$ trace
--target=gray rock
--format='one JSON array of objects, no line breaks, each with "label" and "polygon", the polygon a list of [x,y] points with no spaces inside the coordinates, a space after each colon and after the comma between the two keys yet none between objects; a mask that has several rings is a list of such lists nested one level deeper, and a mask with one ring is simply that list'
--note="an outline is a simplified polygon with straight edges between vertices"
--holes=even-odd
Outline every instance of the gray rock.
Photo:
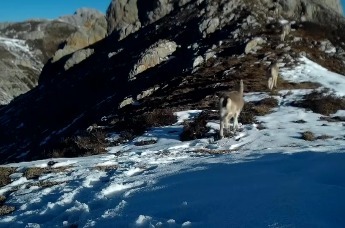
[{"label": "gray rock", "polygon": [[126,98],[121,102],[120,103],[118,106],[119,110],[120,109],[126,106],[134,103],[134,101],[132,97],[128,97]]},{"label": "gray rock", "polygon": [[67,70],[77,64],[81,62],[90,56],[94,53],[94,49],[83,49],[75,52],[73,54],[67,61],[64,66],[64,69]]},{"label": "gray rock", "polygon": [[220,23],[219,18],[217,17],[215,18],[207,19],[202,22],[199,27],[199,31],[203,34],[203,37],[206,37],[206,35],[213,33],[216,31]]},{"label": "gray rock", "polygon": [[109,7],[106,14],[107,24],[108,22],[107,30],[108,34],[115,32],[118,34],[120,40],[124,38],[130,34],[138,30],[141,26],[139,18],[138,11],[137,0],[113,0]]},{"label": "gray rock", "polygon": [[99,11],[90,9],[82,8],[77,11],[73,16],[67,16],[60,18],[61,21],[65,21],[77,26],[78,30],[72,34],[66,39],[66,43],[64,47],[56,52],[53,57],[52,62],[56,62],[62,57],[69,54],[73,53],[73,52],[86,47],[106,37],[107,33],[107,22],[105,16],[101,13]]},{"label": "gray rock", "polygon": [[264,43],[264,40],[262,38],[258,37],[257,37],[255,38],[254,38],[247,43],[245,47],[245,54],[247,54],[253,51],[256,51],[258,49],[258,45],[260,45]]},{"label": "gray rock", "polygon": [[209,59],[217,57],[216,56],[216,52],[211,49],[207,50],[204,56],[205,61],[209,60]]},{"label": "gray rock", "polygon": [[319,50],[323,51],[324,52],[329,54],[334,53],[336,53],[336,49],[334,45],[328,40],[323,40],[325,41],[321,41],[319,48]]},{"label": "gray rock", "polygon": [[117,34],[118,40],[121,40],[128,36],[128,35],[137,31],[141,28],[155,22],[168,14],[174,10],[176,6],[180,7],[190,2],[192,0],[153,0],[148,2],[144,0],[112,0],[112,1],[107,10],[108,34],[113,33]]},{"label": "gray rock", "polygon": [[153,87],[143,91],[139,94],[137,95],[136,99],[137,101],[142,99],[146,97],[151,95],[153,93],[161,87],[157,86],[155,87]]},{"label": "gray rock", "polygon": [[158,42],[152,45],[146,50],[142,53],[140,58],[131,71],[129,76],[130,80],[134,80],[136,75],[143,72],[148,69],[157,65],[166,60],[168,56],[169,56],[176,51],[177,45],[174,41],[164,40],[159,40]]},{"label": "gray rock", "polygon": [[194,70],[204,62],[204,58],[202,56],[198,56],[194,59],[193,64],[193,70]]}]

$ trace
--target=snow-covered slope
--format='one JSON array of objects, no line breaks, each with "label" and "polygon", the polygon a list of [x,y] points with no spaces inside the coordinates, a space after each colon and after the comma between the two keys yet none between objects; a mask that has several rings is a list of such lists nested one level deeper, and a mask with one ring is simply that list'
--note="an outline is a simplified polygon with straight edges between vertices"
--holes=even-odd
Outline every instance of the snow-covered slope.
[{"label": "snow-covered slope", "polygon": [[0,104],[7,104],[15,96],[17,96],[29,90],[37,85],[37,81],[30,77],[30,74],[26,77],[22,77],[21,74],[23,69],[26,69],[27,72],[32,72],[37,75],[41,70],[43,66],[42,62],[38,59],[37,55],[30,49],[25,40],[16,39],[3,37],[0,36],[0,46],[1,54],[0,58],[1,74],[0,99]]},{"label": "snow-covered slope", "polygon": [[[82,158],[64,159],[54,159],[55,164],[48,167],[49,160],[10,164],[0,167],[15,167],[16,171],[11,176],[12,182],[0,189],[0,195],[7,195],[7,205],[15,206],[16,210],[11,214],[0,217],[0,227],[60,227],[64,226],[93,227],[235,227],[343,227],[345,220],[342,213],[345,208],[345,184],[345,152],[344,124],[340,122],[327,122],[319,119],[320,115],[304,109],[290,106],[290,102],[299,99],[311,90],[294,90],[292,91],[280,91],[276,97],[279,101],[279,106],[270,114],[257,118],[266,129],[259,130],[257,125],[243,125],[235,137],[216,141],[212,138],[207,138],[184,142],[179,141],[183,120],[194,118],[202,110],[188,110],[176,113],[180,120],[175,125],[152,129],[141,136],[126,144],[108,148],[108,154]],[[345,77],[328,71],[306,58],[301,58],[302,63],[294,69],[283,69],[281,75],[285,80],[317,82],[340,95],[344,95]],[[24,175],[25,171],[34,167],[47,169],[46,173],[34,179],[27,179]],[[305,131],[311,131],[317,136],[326,134],[330,138],[311,141],[301,140],[300,134]],[[245,94],[246,101],[259,100],[270,95],[264,93]],[[135,146],[136,142],[153,140],[158,143],[142,146]],[[219,128],[219,121],[207,123],[213,132]],[[333,115],[344,116],[344,110]],[[109,139],[118,137],[115,132]],[[303,119],[305,123],[298,122]]]}]

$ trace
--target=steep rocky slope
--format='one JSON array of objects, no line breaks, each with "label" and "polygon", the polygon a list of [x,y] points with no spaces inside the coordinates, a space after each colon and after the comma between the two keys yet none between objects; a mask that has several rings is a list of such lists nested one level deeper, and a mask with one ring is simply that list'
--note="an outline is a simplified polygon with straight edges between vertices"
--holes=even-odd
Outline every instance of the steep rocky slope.
[{"label": "steep rocky slope", "polygon": [[0,89],[0,104],[7,104],[15,97],[28,91],[35,87],[44,64],[52,57],[56,60],[67,54],[89,45],[105,37],[107,24],[104,15],[97,11],[88,9],[79,9],[74,15],[61,17],[60,19],[50,21],[46,20],[33,20],[16,23],[0,23],[0,49],[1,53],[0,60],[0,78],[1,82]]},{"label": "steep rocky slope", "polygon": [[[188,108],[217,109],[215,95],[218,91],[235,87],[240,79],[245,80],[245,92],[267,91],[265,71],[270,62],[277,59],[283,66],[293,66],[298,63],[297,57],[302,54],[337,72],[345,74],[344,63],[344,50],[345,34],[336,28],[344,26],[344,19],[339,13],[339,5],[332,10],[333,1],[328,5],[319,1],[277,1],[260,0],[262,1],[191,0],[187,1],[157,1],[150,7],[141,8],[140,1],[128,1],[128,5],[121,1],[113,1],[108,11],[108,31],[114,31],[111,35],[100,41],[76,52],[68,54],[54,61],[50,61],[44,66],[38,86],[0,109],[0,150],[5,162],[23,160],[28,160],[51,156],[54,151],[66,149],[66,139],[72,136],[73,143],[84,137],[90,141],[95,134],[85,131],[90,126],[106,125],[106,128],[119,131],[139,124],[137,116],[156,110],[183,110]],[[280,26],[286,20],[293,21],[291,33],[283,43],[280,39]],[[280,81],[280,89],[305,88],[316,88],[311,84],[297,84]],[[69,153],[65,156],[76,156],[78,151],[69,148]],[[327,22],[331,19],[333,26],[326,26]],[[92,153],[90,148],[84,148],[87,152]],[[170,5],[169,10],[163,8]]]}]

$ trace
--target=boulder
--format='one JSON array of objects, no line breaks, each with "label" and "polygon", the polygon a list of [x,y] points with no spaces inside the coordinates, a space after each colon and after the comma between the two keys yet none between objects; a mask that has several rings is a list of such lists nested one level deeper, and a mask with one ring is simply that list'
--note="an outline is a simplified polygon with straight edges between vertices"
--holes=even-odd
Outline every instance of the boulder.
[{"label": "boulder", "polygon": [[134,67],[130,73],[129,79],[131,80],[135,79],[136,75],[141,73],[148,69],[153,67],[157,65],[166,60],[168,56],[169,56],[176,51],[177,45],[174,41],[164,40],[159,40],[159,41],[152,45],[146,50],[142,53],[140,58],[138,62],[134,65]]},{"label": "boulder", "polygon": [[94,53],[94,49],[83,49],[75,52],[73,54],[67,61],[64,66],[64,69],[67,70],[77,64],[81,62],[90,56]]},{"label": "boulder", "polygon": [[257,50],[259,44],[260,45],[264,43],[264,40],[262,38],[258,37],[257,37],[251,40],[246,44],[244,52],[246,53],[244,54],[248,54],[253,51]]}]

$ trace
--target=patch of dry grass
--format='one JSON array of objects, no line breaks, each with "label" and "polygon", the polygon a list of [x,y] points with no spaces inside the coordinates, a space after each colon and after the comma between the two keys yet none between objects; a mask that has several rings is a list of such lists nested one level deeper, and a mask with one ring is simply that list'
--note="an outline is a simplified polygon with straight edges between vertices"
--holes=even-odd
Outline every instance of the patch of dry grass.
[{"label": "patch of dry grass", "polygon": [[[305,89],[316,89],[320,87],[320,84],[315,82],[299,82],[301,83],[290,82],[285,80],[280,77],[279,78],[277,82],[277,88],[280,90],[288,90]],[[276,95],[278,94],[273,94]]]},{"label": "patch of dry grass", "polygon": [[9,176],[13,173],[15,172],[15,168],[9,167],[0,167],[0,187],[7,185],[7,184],[11,183],[11,180]]},{"label": "patch of dry grass", "polygon": [[297,101],[292,103],[293,106],[300,107],[304,108],[323,115],[329,115],[334,113],[338,111],[339,110],[344,110],[345,108],[345,99],[334,95],[328,94],[326,95],[321,92],[317,91],[313,91],[312,93],[305,95],[301,101]]},{"label": "patch of dry grass", "polygon": [[95,166],[94,169],[97,170],[107,172],[109,171],[118,169],[118,166],[116,165],[107,165],[105,166]]},{"label": "patch of dry grass", "polygon": [[301,138],[306,141],[312,141],[316,140],[316,138],[314,134],[315,133],[313,133],[310,131],[306,131],[301,133]]},{"label": "patch of dry grass", "polygon": [[65,166],[67,167],[52,168],[48,168],[32,167],[28,168],[25,170],[23,175],[28,179],[38,179],[41,175],[49,173],[67,172],[67,169],[71,168],[71,166]]},{"label": "patch of dry grass", "polygon": [[209,154],[227,154],[233,152],[230,150],[214,150],[203,148],[204,149],[199,149],[195,151],[192,151],[196,153]]},{"label": "patch of dry grass", "polygon": [[53,158],[66,157],[76,157],[93,155],[98,154],[102,154],[106,152],[106,148],[111,144],[106,140],[107,134],[103,129],[98,129],[91,132],[86,132],[83,134],[76,136],[69,137],[63,138],[58,142],[53,145],[51,150],[45,154],[45,157]]},{"label": "patch of dry grass", "polygon": [[244,106],[242,111],[239,117],[239,122],[243,124],[248,124],[255,123],[256,121],[256,113],[254,108],[255,106],[253,102],[246,102]]},{"label": "patch of dry grass", "polygon": [[12,213],[14,210],[15,212],[15,207],[13,206],[3,205],[1,206],[0,207],[0,216],[6,215]]},{"label": "patch of dry grass", "polygon": [[272,112],[272,109],[278,106],[278,102],[275,98],[271,97],[269,97],[256,102],[249,102],[245,103],[244,107],[239,117],[239,122],[243,124],[248,124],[255,123],[256,121],[256,116],[263,116],[268,114]]},{"label": "patch of dry grass", "polygon": [[6,201],[6,197],[2,195],[0,195],[0,205],[4,205],[2,204]]},{"label": "patch of dry grass", "polygon": [[203,112],[201,113],[200,113],[198,117],[197,117],[192,121],[185,121],[184,124],[183,132],[181,133],[180,138],[181,141],[187,141],[201,138],[205,137],[206,133],[210,130],[208,129],[210,128],[206,127],[207,122],[209,119],[209,113],[207,112]]}]

